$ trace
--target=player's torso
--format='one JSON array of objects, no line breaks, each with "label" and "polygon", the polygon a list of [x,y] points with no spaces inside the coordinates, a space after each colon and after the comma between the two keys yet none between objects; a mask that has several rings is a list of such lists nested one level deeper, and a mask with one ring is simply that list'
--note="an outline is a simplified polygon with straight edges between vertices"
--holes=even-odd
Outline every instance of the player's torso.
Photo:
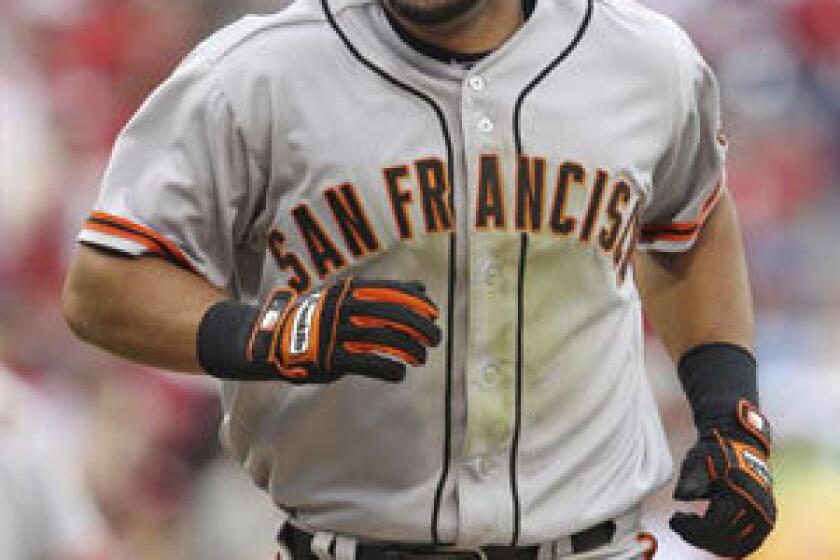
[{"label": "player's torso", "polygon": [[[571,45],[585,17],[586,1],[560,2],[548,0],[539,4],[535,18],[499,51],[468,70],[448,69],[400,44],[376,8],[356,8],[337,13],[337,25],[353,49],[341,45],[339,36],[299,46],[262,85],[273,90],[269,204],[277,209],[268,225],[275,264],[266,284],[287,276],[293,287],[306,290],[340,272],[380,259],[403,259],[415,249],[455,230],[470,243],[518,238],[525,231],[532,238],[550,240],[557,251],[601,252],[604,267],[619,267],[630,237],[621,238],[635,209],[645,203],[655,163],[661,156],[671,130],[670,95],[660,78],[666,63],[650,60],[643,47],[634,52],[632,38],[613,37],[622,30],[595,18],[579,42]],[[417,262],[420,273],[446,263]],[[410,262],[397,267],[402,275]]]},{"label": "player's torso", "polygon": [[[401,511],[387,531],[390,538],[417,539],[416,523],[428,523],[424,499],[440,485],[446,489],[442,511],[433,522],[447,539],[509,541],[517,510],[556,509],[544,496],[581,502],[580,509],[526,523],[521,531],[532,540],[548,530],[539,523],[572,523],[561,515],[597,516],[599,495],[567,494],[563,484],[579,483],[599,455],[622,465],[651,437],[631,410],[647,397],[641,386],[639,311],[629,269],[640,211],[648,195],[655,162],[661,157],[671,130],[670,93],[661,87],[668,64],[652,59],[644,44],[634,51],[633,25],[589,11],[586,0],[540,0],[533,18],[505,46],[468,70],[451,68],[418,55],[399,40],[371,2],[337,2],[334,23],[311,31],[293,29],[288,52],[277,52],[277,66],[261,64],[262,77],[243,86],[271,123],[262,137],[269,179],[265,213],[255,225],[266,251],[259,291],[264,293],[279,282],[304,291],[344,274],[423,281],[443,311],[444,343],[400,388],[350,379],[324,390],[229,390],[229,437],[258,480],[273,485],[276,499],[305,510],[313,493],[397,476],[393,487],[420,500],[393,503]],[[304,423],[329,439],[316,449],[286,427]],[[342,468],[300,476],[299,469],[323,461],[324,453],[341,461]],[[333,512],[310,520],[364,531]],[[266,418],[277,420],[261,442],[248,425]],[[518,498],[512,497],[511,453],[520,459]],[[293,455],[277,458],[275,441],[285,441]],[[370,453],[395,454],[401,458],[370,463]],[[451,469],[443,473],[443,447],[450,449]],[[548,466],[554,480],[540,480]],[[616,497],[630,505],[637,495]],[[590,492],[601,493],[597,479]]]}]

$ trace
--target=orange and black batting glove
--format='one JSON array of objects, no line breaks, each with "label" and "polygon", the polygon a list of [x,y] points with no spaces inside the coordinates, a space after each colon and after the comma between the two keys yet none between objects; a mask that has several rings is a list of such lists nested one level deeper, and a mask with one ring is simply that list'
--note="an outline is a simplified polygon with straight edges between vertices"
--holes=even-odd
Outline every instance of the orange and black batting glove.
[{"label": "orange and black batting glove", "polygon": [[691,406],[698,432],[698,439],[683,461],[674,496],[679,501],[709,500],[708,508],[703,516],[679,512],[670,519],[670,527],[690,544],[726,558],[743,558],[759,548],[775,525],[777,512],[773,492],[773,481],[768,461],[772,442],[770,425],[757,407],[758,401],[755,358],[747,350],[733,345],[718,343],[700,346],[691,350],[679,361],[679,376]]},{"label": "orange and black batting glove", "polygon": [[439,313],[421,283],[349,278],[299,297],[290,289],[276,289],[258,309],[229,301],[215,305],[207,312],[199,329],[198,350],[199,361],[210,374],[221,378],[247,380],[281,379],[296,384],[320,384],[333,382],[346,375],[357,375],[395,382],[403,380],[409,367],[426,364],[427,349],[440,344],[441,332],[436,323]]}]

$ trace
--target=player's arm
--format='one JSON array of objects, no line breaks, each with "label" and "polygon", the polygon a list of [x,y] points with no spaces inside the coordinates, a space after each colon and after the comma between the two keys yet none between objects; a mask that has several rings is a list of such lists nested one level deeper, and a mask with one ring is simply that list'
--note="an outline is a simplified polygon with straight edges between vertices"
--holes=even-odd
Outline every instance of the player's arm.
[{"label": "player's arm", "polygon": [[75,334],[87,342],[133,361],[169,370],[194,373],[203,371],[198,361],[196,340],[201,319],[211,306],[225,298],[224,294],[201,277],[156,257],[130,257],[80,244],[67,275],[62,299],[63,312],[69,325]]},{"label": "player's arm", "polygon": [[[405,375],[407,366],[425,364],[427,348],[439,344],[438,311],[421,286],[413,283],[348,279],[324,284],[303,296],[279,287],[255,302],[252,295],[236,293],[236,286],[254,286],[265,272],[254,262],[266,251],[266,231],[253,231],[254,224],[273,224],[277,206],[270,189],[271,143],[265,124],[274,118],[268,104],[253,100],[269,95],[261,80],[248,81],[247,62],[217,64],[218,42],[226,39],[220,34],[196,49],[146,101],[117,138],[95,208],[78,235],[82,245],[68,275],[63,301],[64,312],[72,329],[87,341],[129,359],[172,370],[207,373],[227,380],[284,380],[296,383],[326,383],[350,373],[397,382]],[[274,271],[279,285],[286,279],[280,269]],[[236,67],[235,79],[225,73]]]},{"label": "player's arm", "polygon": [[699,438],[684,460],[674,497],[684,501],[708,499],[711,504],[704,516],[677,512],[671,520],[671,527],[690,543],[725,557],[743,557],[758,548],[775,524],[776,510],[772,492],[772,480],[767,462],[770,449],[769,426],[758,411],[757,367],[753,354],[753,317],[751,296],[737,215],[730,195],[725,191],[688,251],[675,253],[647,252],[636,257],[636,280],[647,315],[678,367],[679,376],[691,406]]},{"label": "player's arm", "polygon": [[674,495],[679,501],[709,500],[709,507],[703,516],[677,512],[671,519],[671,527],[689,543],[724,557],[743,557],[757,549],[775,525],[776,511],[768,462],[771,446],[768,425],[759,410],[757,364],[753,351],[753,323],[752,304],[736,211],[724,184],[727,144],[722,125],[719,88],[713,72],[683,31],[669,26],[675,63],[671,131],[666,148],[655,165],[648,197],[642,210],[639,248],[643,250],[635,260],[635,277],[646,313],[673,358],[697,428],[697,441],[684,458]]},{"label": "player's arm", "polygon": [[753,319],[752,302],[740,231],[735,207],[730,194],[725,190],[723,195],[708,217],[691,250],[677,253],[655,252],[642,252],[637,255],[635,265],[636,281],[648,316],[675,363],[692,348],[711,343],[726,343],[753,351]]},{"label": "player's arm", "polygon": [[63,296],[63,309],[69,325],[80,338],[123,357],[156,367],[187,372],[206,372],[223,379],[256,380],[282,379],[295,383],[329,383],[348,373],[399,382],[406,374],[406,365],[421,365],[426,362],[427,348],[439,344],[442,335],[435,322],[439,312],[418,283],[345,279],[300,298],[289,289],[277,289],[257,306],[232,300],[201,277],[158,258],[122,256],[81,245],[67,278]]}]

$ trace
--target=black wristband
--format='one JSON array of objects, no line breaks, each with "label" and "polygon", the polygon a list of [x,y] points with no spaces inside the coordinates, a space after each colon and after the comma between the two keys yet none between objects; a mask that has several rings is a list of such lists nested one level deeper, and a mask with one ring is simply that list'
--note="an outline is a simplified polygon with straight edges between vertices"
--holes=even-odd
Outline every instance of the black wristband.
[{"label": "black wristband", "polygon": [[205,314],[200,324],[196,341],[198,360],[203,369],[212,376],[222,379],[245,380],[268,380],[277,378],[275,370],[267,364],[249,362],[246,358],[246,353],[254,323],[260,311],[259,308],[228,300],[213,305]]},{"label": "black wristband", "polygon": [[678,367],[678,374],[692,410],[696,426],[701,433],[717,426],[727,426],[737,423],[736,411],[739,399],[745,399],[758,407],[757,366],[754,356],[746,349],[736,345],[725,343],[712,343],[695,347],[681,357]]}]

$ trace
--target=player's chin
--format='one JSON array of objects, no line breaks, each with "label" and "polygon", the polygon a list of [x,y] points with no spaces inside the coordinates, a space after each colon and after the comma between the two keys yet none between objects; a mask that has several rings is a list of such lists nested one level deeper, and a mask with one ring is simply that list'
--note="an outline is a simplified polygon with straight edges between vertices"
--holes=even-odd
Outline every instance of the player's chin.
[{"label": "player's chin", "polygon": [[485,0],[382,0],[395,12],[405,19],[415,24],[425,26],[438,26],[456,21],[470,12]]}]

